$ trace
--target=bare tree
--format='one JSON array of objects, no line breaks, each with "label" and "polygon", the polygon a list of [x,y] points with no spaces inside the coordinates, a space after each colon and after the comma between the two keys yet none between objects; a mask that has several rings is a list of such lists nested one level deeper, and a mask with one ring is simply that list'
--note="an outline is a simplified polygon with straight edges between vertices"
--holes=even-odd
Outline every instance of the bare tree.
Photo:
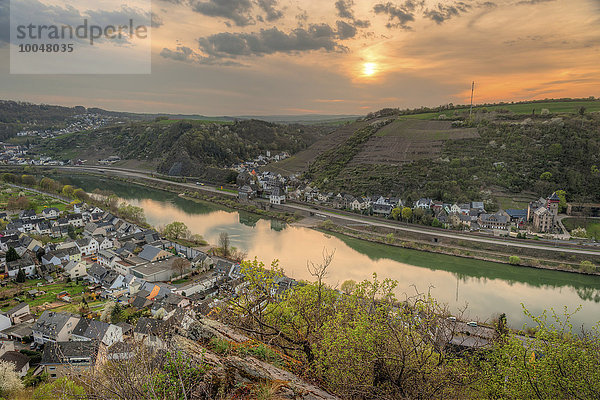
[{"label": "bare tree", "polygon": [[184,275],[190,264],[191,263],[183,258],[178,258],[172,262],[172,269],[177,273],[176,277],[180,277]]},{"label": "bare tree", "polygon": [[219,248],[221,251],[223,256],[228,256],[230,251],[230,241],[229,234],[226,232],[221,232],[219,236],[218,244]]}]

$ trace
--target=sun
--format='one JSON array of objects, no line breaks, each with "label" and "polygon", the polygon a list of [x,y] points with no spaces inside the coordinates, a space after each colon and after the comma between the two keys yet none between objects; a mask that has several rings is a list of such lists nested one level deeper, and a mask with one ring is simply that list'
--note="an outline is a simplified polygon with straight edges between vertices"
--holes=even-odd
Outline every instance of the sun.
[{"label": "sun", "polygon": [[362,71],[364,76],[369,77],[374,76],[378,71],[378,66],[376,63],[372,62],[368,62],[363,64],[363,69]]}]

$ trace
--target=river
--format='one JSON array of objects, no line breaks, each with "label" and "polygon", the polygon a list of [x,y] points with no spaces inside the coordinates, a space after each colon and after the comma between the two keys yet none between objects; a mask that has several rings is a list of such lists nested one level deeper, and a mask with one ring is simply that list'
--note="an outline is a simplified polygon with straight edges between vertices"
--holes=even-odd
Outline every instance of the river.
[{"label": "river", "polygon": [[566,305],[570,312],[582,307],[570,320],[578,330],[583,324],[588,329],[600,320],[600,277],[512,266],[496,263],[391,247],[336,235],[329,235],[312,229],[297,227],[207,203],[200,203],[180,198],[175,194],[100,177],[80,176],[69,177],[59,176],[64,183],[71,183],[89,192],[97,188],[111,191],[132,204],[143,208],[148,222],[157,228],[174,221],[184,222],[193,233],[201,234],[209,243],[217,243],[220,232],[229,232],[232,245],[247,252],[250,259],[256,257],[268,264],[275,259],[279,260],[287,275],[299,279],[310,279],[306,266],[308,261],[320,262],[324,250],[336,252],[326,280],[332,285],[339,285],[347,279],[358,281],[371,278],[374,272],[381,278],[390,278],[399,281],[399,298],[429,291],[439,301],[447,305],[454,312],[466,307],[468,318],[487,322],[500,313],[506,313],[510,325],[519,329],[530,320],[523,314],[523,306],[538,316],[543,311],[553,309],[562,314]]}]

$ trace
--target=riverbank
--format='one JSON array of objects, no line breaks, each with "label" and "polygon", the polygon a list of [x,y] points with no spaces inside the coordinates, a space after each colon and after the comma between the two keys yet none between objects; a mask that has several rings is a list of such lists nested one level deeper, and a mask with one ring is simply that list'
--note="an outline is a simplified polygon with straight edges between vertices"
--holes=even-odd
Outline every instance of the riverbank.
[{"label": "riverbank", "polygon": [[[589,275],[600,275],[598,272],[582,270],[584,257],[553,252],[545,252],[538,249],[523,249],[517,252],[507,252],[508,248],[458,240],[439,240],[434,243],[418,235],[400,231],[387,230],[370,226],[359,229],[337,224],[337,230],[325,229],[314,222],[301,225],[314,229],[334,232],[358,239],[380,244],[417,250],[484,261],[489,261],[516,266],[559,271]],[[313,218],[306,216],[301,216],[298,211],[293,214],[284,211],[268,210],[258,207],[254,204],[241,202],[230,197],[221,196],[199,190],[195,191],[187,190],[182,194],[180,187],[167,184],[153,183],[141,183],[137,180],[117,177],[116,179],[137,184],[151,188],[177,193],[181,198],[192,201],[218,204],[231,209],[245,211],[261,217],[272,218],[292,224],[296,224],[304,218]],[[390,237],[390,233],[395,236]]]},{"label": "riverbank", "polygon": [[549,270],[590,275],[600,276],[600,272],[582,271],[582,264],[565,262],[559,262],[551,260],[532,257],[518,256],[518,260],[514,259],[515,255],[508,255],[498,252],[491,252],[488,250],[478,250],[466,247],[456,246],[444,246],[421,240],[408,239],[392,232],[386,233],[380,233],[339,225],[334,223],[329,219],[311,228],[326,233],[330,233],[342,235],[349,237],[374,243],[426,252],[499,263],[515,266]]}]

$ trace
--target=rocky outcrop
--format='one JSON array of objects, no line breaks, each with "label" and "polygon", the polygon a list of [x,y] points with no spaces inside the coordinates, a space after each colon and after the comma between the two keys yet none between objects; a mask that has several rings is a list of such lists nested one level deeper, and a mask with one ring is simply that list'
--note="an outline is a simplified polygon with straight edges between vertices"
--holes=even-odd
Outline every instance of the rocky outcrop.
[{"label": "rocky outcrop", "polygon": [[185,331],[180,332],[181,336],[174,337],[176,347],[200,363],[204,363],[210,366],[209,379],[216,393],[229,393],[238,388],[267,387],[273,399],[316,400],[337,400],[337,397],[328,393],[315,385],[288,371],[251,356],[225,355],[217,355],[203,345],[213,339],[223,340],[235,344],[240,344],[251,342],[250,338],[237,332],[230,327],[219,322],[205,318],[201,318]]}]

